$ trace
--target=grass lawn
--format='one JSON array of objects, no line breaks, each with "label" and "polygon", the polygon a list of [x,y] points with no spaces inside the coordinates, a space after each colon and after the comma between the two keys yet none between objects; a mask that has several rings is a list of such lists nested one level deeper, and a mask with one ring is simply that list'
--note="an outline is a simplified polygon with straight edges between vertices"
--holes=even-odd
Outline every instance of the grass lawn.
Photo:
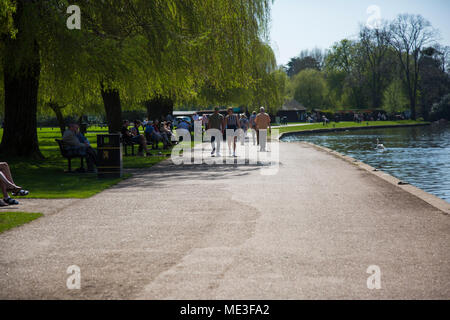
[{"label": "grass lawn", "polygon": [[12,212],[1,212],[0,210],[0,233],[13,228],[16,227],[23,225],[36,219],[44,215],[37,213]]},{"label": "grass lawn", "polygon": [[[303,125],[306,123],[302,122],[289,122],[288,124],[289,126],[298,125]],[[285,126],[280,124],[276,124],[272,126],[282,127]]]},{"label": "grass lawn", "polygon": [[[38,136],[40,149],[46,159],[44,160],[38,160],[10,158],[2,159],[0,161],[7,161],[10,165],[15,183],[25,188],[31,192],[29,198],[44,198],[48,199],[63,198],[86,198],[95,195],[103,190],[116,184],[122,180],[130,177],[130,175],[126,175],[121,179],[106,179],[98,180],[96,174],[67,174],[63,171],[67,169],[67,160],[62,157],[55,139],[61,139],[61,134],[58,128],[44,128],[38,130]],[[169,150],[152,150],[153,157],[138,157],[136,156],[124,157],[124,168],[148,168],[165,159],[170,152]],[[107,133],[107,129],[102,129],[94,127],[89,129],[86,136],[91,143],[92,147],[97,148],[96,134]],[[80,162],[77,158],[72,161],[73,170],[80,166]],[[0,130],[0,139],[4,131]]]},{"label": "grass lawn", "polygon": [[372,121],[359,123],[353,122],[345,122],[335,123],[333,122],[325,126],[321,123],[316,123],[308,125],[298,126],[285,127],[281,127],[278,129],[280,134],[288,132],[293,132],[309,130],[322,129],[346,128],[354,127],[358,127],[377,126],[384,126],[389,125],[393,126],[398,125],[419,124],[423,124],[428,123],[421,121],[406,120],[402,121]]}]

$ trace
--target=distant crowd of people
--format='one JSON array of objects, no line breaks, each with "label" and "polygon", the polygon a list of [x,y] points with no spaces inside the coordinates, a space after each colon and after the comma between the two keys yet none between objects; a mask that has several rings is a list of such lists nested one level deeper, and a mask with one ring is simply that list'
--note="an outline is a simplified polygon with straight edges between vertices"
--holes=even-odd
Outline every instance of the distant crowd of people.
[{"label": "distant crowd of people", "polygon": [[375,118],[375,116],[371,114],[361,113],[355,113],[354,116],[354,121],[358,123],[360,123],[364,121],[386,121],[387,119],[387,115],[384,113],[378,113]]},{"label": "distant crowd of people", "polygon": [[[201,117],[196,114],[192,117],[192,121],[182,118],[176,118],[176,129],[184,129],[192,132],[197,127],[202,128],[202,132],[211,129],[217,129],[221,134],[224,139],[211,138],[212,150],[211,156],[220,156],[220,140],[227,140],[226,135],[227,131],[231,130],[233,134],[233,138],[228,139],[228,147],[230,155],[236,157],[236,150],[237,136],[235,132],[241,129],[245,138],[249,130],[251,130],[254,145],[259,145],[262,140],[260,151],[266,151],[266,146],[267,134],[260,140],[261,131],[271,130],[271,117],[265,112],[264,108],[260,108],[260,113],[253,112],[248,119],[245,114],[235,114],[232,108],[228,108],[226,116],[221,115],[219,108],[215,108],[214,113],[210,115],[204,115]],[[122,142],[125,144],[135,144],[139,146],[138,152],[138,156],[151,156],[149,149],[150,144],[156,150],[161,143],[164,149],[168,149],[178,142],[174,134],[175,125],[174,124],[175,119],[169,114],[164,121],[134,120],[132,126],[129,120],[124,120],[121,130]],[[62,141],[63,147],[68,154],[72,156],[80,156],[86,159],[88,173],[96,173],[98,161],[96,150],[92,148],[88,140],[80,130],[79,124],[70,124],[67,129],[63,134]],[[244,144],[244,139],[242,139],[240,144]]]},{"label": "distant crowd of people", "polygon": [[[263,130],[271,129],[271,117],[266,113],[264,108],[260,108],[260,113],[253,112],[248,119],[245,114],[238,114],[234,113],[232,108],[228,108],[225,116],[220,113],[220,109],[216,107],[213,114],[200,116],[195,112],[192,117],[180,117],[175,119],[170,115],[165,118],[164,121],[134,120],[132,126],[128,120],[123,121],[123,125],[121,131],[123,142],[127,144],[134,144],[139,145],[138,156],[150,155],[148,148],[150,144],[155,150],[161,142],[165,150],[180,142],[183,137],[175,137],[174,129],[184,129],[195,135],[194,129],[198,127],[201,131],[198,134],[203,134],[210,129],[217,129],[221,134],[224,139],[216,139],[216,136],[211,137],[211,141],[213,149],[212,156],[220,156],[220,140],[228,140],[230,156],[236,156],[237,130],[242,129],[243,135],[247,136],[248,130],[251,130],[254,145],[259,145],[260,139],[260,132]],[[226,138],[227,130],[231,130],[234,137],[230,139]],[[266,151],[266,142],[261,147],[261,151]],[[241,139],[241,144],[244,144],[244,139]],[[261,140],[266,141],[267,138]]]},{"label": "distant crowd of people", "polygon": [[[173,123],[170,121],[164,121],[160,122],[159,120],[152,121],[144,120],[146,121],[135,120],[132,127],[130,129],[130,121],[124,120],[121,132],[124,143],[131,144],[133,143],[139,145],[138,155],[143,156],[145,151],[146,156],[150,156],[148,149],[148,145],[151,144],[154,149],[158,148],[159,143],[163,142],[163,148],[166,149],[170,148],[173,144],[172,140],[173,134]],[[142,135],[140,129],[142,129]]]},{"label": "distant crowd of people", "polygon": [[[271,117],[266,113],[264,108],[260,108],[260,113],[253,112],[249,119],[245,114],[238,115],[234,113],[232,108],[228,108],[226,117],[219,113],[219,108],[215,107],[214,114],[206,117],[207,129],[214,129],[221,133],[223,140],[227,140],[229,153],[230,156],[236,157],[236,151],[237,135],[235,134],[237,130],[241,130],[242,137],[241,144],[244,145],[249,128],[252,133],[253,145],[260,145],[260,151],[266,151],[267,130],[271,130]],[[220,157],[221,141],[216,136],[212,136],[211,141],[212,149],[211,156],[216,156]],[[226,137],[227,131],[231,130],[233,134],[231,139]],[[265,136],[260,139],[260,135],[264,132]]]},{"label": "distant crowd of people", "polygon": [[[322,122],[325,125],[329,123],[333,120],[336,122],[340,122],[341,120],[350,121],[353,119],[347,117],[349,116],[345,116],[342,120],[342,115],[336,114],[329,119],[326,115],[319,112],[314,112],[314,113],[306,115],[306,123],[318,123]],[[379,112],[377,115],[369,113],[355,113],[349,117],[353,117],[354,122],[360,123],[364,121],[388,121],[388,116],[384,113]],[[406,118],[402,115],[400,115],[400,120],[404,120]]]}]

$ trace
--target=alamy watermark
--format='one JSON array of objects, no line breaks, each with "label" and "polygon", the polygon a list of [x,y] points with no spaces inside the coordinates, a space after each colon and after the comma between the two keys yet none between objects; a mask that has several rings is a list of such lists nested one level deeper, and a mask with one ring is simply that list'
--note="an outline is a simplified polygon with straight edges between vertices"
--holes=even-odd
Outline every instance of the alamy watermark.
[{"label": "alamy watermark", "polygon": [[71,14],[67,19],[66,24],[68,29],[72,30],[77,29],[75,30],[80,30],[81,28],[81,10],[79,6],[75,5],[70,5],[67,9],[67,14]]},{"label": "alamy watermark", "polygon": [[68,267],[66,272],[70,275],[67,279],[66,284],[67,288],[70,290],[80,290],[81,288],[81,271],[80,267],[76,265],[73,265]]},{"label": "alamy watermark", "polygon": [[366,27],[370,29],[376,29],[380,28],[382,24],[382,20],[381,9],[378,5],[372,5],[367,8],[366,12],[369,16],[366,22]]},{"label": "alamy watermark", "polygon": [[367,288],[370,290],[380,290],[381,288],[381,271],[380,267],[375,265],[372,265],[368,267],[366,272],[371,275],[367,280]]}]

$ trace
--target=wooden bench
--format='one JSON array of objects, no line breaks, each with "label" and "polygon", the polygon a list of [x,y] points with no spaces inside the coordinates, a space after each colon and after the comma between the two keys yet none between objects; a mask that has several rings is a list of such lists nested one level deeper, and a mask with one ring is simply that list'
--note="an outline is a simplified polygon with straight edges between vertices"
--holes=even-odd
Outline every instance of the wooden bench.
[{"label": "wooden bench", "polygon": [[[135,150],[134,148],[137,144],[138,146],[140,145],[130,141],[127,141],[122,138],[122,141],[124,156],[128,156],[128,147],[131,147],[131,156],[135,156]],[[154,150],[157,150],[159,142],[153,140],[153,139],[151,140],[147,140],[147,146]]]},{"label": "wooden bench", "polygon": [[126,156],[128,156],[128,147],[131,147],[131,155],[134,156],[135,154],[134,147],[136,144],[132,142],[126,142],[124,139],[123,144],[123,148],[125,157]]},{"label": "wooden bench", "polygon": [[68,160],[68,171],[65,172],[71,173],[73,172],[72,169],[71,160],[76,158],[80,158],[81,160],[81,166],[80,168],[83,172],[84,170],[84,160],[85,156],[77,155],[70,155],[64,147],[63,144],[62,140],[56,139],[55,140],[59,146],[61,154],[64,158]]}]

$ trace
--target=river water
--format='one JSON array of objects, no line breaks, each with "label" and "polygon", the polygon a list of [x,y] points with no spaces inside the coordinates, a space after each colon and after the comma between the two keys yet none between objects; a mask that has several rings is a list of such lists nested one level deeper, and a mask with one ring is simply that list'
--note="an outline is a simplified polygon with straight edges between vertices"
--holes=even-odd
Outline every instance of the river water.
[{"label": "river water", "polygon": [[[285,137],[282,141],[305,141],[329,148],[354,158],[386,172],[402,180],[450,202],[450,125],[434,125],[432,126],[365,130],[311,134],[302,134]],[[376,150],[377,138],[387,148],[383,151]]]}]

